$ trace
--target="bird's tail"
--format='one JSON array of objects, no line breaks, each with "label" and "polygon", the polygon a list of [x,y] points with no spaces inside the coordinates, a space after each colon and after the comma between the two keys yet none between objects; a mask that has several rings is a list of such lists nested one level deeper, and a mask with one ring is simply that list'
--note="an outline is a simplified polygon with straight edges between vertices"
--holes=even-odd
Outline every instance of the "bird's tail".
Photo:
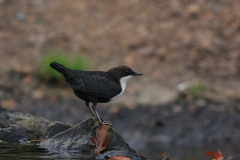
[{"label": "bird's tail", "polygon": [[54,62],[50,63],[50,65],[51,67],[59,72],[64,74],[68,69],[69,71],[69,69],[62,65],[58,63],[53,61]]}]

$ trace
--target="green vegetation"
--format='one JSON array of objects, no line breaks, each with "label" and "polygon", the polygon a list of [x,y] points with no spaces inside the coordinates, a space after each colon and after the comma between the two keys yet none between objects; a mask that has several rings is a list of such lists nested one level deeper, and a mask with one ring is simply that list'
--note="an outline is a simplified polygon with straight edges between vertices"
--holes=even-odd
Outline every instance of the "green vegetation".
[{"label": "green vegetation", "polygon": [[206,89],[205,85],[199,81],[195,81],[191,87],[190,86],[190,91],[191,95],[193,95],[195,97],[202,97],[203,96]]},{"label": "green vegetation", "polygon": [[60,51],[55,52],[57,53],[45,53],[39,66],[39,73],[42,78],[47,81],[55,80],[58,81],[62,81],[63,79],[61,73],[58,72],[50,67],[50,63],[54,61],[63,65],[67,67],[67,68],[79,70],[86,70],[90,65],[90,60],[86,57],[82,55],[80,55],[73,57],[68,56],[67,54]]},{"label": "green vegetation", "polygon": [[0,143],[7,143],[7,142],[0,140]]}]

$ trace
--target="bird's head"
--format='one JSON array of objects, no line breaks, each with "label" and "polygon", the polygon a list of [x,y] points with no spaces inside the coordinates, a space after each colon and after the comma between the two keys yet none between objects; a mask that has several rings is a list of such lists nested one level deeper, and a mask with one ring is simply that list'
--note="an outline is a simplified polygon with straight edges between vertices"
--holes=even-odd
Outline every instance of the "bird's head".
[{"label": "bird's head", "polygon": [[113,68],[108,71],[109,75],[110,73],[115,78],[119,80],[120,80],[120,79],[125,77],[129,79],[133,76],[139,76],[143,75],[143,74],[135,72],[129,67],[125,66],[120,66]]}]

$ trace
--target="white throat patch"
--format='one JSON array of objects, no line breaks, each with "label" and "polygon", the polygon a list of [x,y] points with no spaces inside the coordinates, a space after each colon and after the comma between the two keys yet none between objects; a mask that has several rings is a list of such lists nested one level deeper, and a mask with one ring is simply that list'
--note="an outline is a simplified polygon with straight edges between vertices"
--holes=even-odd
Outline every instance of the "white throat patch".
[{"label": "white throat patch", "polygon": [[117,95],[111,98],[110,101],[113,101],[114,100],[123,94],[126,88],[126,84],[128,81],[132,76],[133,75],[128,75],[130,76],[122,77],[120,80],[120,82],[122,90],[121,93],[120,93]]}]

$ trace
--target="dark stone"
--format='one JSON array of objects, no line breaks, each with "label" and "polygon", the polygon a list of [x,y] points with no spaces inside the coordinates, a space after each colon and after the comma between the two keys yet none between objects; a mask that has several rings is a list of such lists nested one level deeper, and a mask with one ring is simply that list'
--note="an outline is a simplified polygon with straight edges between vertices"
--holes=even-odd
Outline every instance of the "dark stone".
[{"label": "dark stone", "polygon": [[24,139],[22,138],[27,138],[28,140],[28,137],[23,135],[12,132],[7,129],[0,129],[0,140],[7,142],[15,142],[19,143],[19,140]]},{"label": "dark stone", "polygon": [[104,159],[112,157],[117,157],[121,155],[122,156],[127,157],[133,160],[133,159],[136,160],[144,160],[146,159],[142,157],[138,154],[136,152],[132,152],[128,150],[108,150],[102,153],[103,154],[96,155],[96,157],[94,158],[99,159]]},{"label": "dark stone", "polygon": [[233,157],[229,157],[225,159],[222,160],[238,160]]},{"label": "dark stone", "polygon": [[[93,118],[85,121],[63,132],[58,134],[51,138],[49,138],[42,142],[40,144],[41,147],[46,148],[50,150],[77,150],[83,152],[93,152],[95,149],[95,144],[93,144],[90,140],[91,136],[92,137],[96,138],[96,133],[95,132],[96,128],[93,128],[99,124],[97,118]],[[97,160],[105,157],[118,156],[122,155],[123,156],[128,157],[132,159],[140,160],[142,159],[141,157],[136,151],[129,147],[129,146],[124,140],[121,135],[118,134],[114,128],[109,126],[106,139],[110,138],[110,144],[109,142],[108,146],[105,151],[104,150],[102,154],[96,156]]]},{"label": "dark stone", "polygon": [[50,123],[48,128],[47,131],[46,139],[50,138],[56,135],[57,134],[62,132],[74,126],[72,125],[67,123],[63,123],[54,121],[55,122],[52,122]]},{"label": "dark stone", "polygon": [[[0,107],[0,128],[1,126],[0,132],[1,132],[3,136],[5,133],[9,133],[8,140],[10,142],[16,142],[20,139],[22,138],[26,138],[32,140],[41,139],[45,139],[47,131],[47,129],[49,126],[50,121],[41,117],[30,115],[32,114],[26,114],[19,112],[7,110]],[[0,138],[0,140],[5,140]]]},{"label": "dark stone", "polygon": [[1,127],[0,132],[0,140],[8,142],[15,142],[19,143],[24,144],[28,143],[28,140],[32,140],[43,139],[48,138],[46,140],[40,143],[40,147],[46,148],[55,152],[59,150],[59,154],[63,153],[70,156],[78,156],[82,153],[89,153],[86,155],[95,157],[95,159],[105,159],[109,157],[118,156],[124,156],[136,160],[146,159],[142,157],[125,142],[121,135],[120,136],[112,126],[108,126],[107,139],[110,139],[110,142],[105,150],[100,153],[102,154],[95,155],[93,154],[96,147],[95,144],[90,141],[91,136],[92,137],[96,138],[96,125],[100,128],[103,126],[99,125],[99,121],[95,118],[89,119],[79,124],[74,126],[70,124],[58,122],[51,122],[41,117],[35,116],[28,114],[24,114],[19,112],[4,110],[0,108],[0,116],[1,120],[0,123]]}]

